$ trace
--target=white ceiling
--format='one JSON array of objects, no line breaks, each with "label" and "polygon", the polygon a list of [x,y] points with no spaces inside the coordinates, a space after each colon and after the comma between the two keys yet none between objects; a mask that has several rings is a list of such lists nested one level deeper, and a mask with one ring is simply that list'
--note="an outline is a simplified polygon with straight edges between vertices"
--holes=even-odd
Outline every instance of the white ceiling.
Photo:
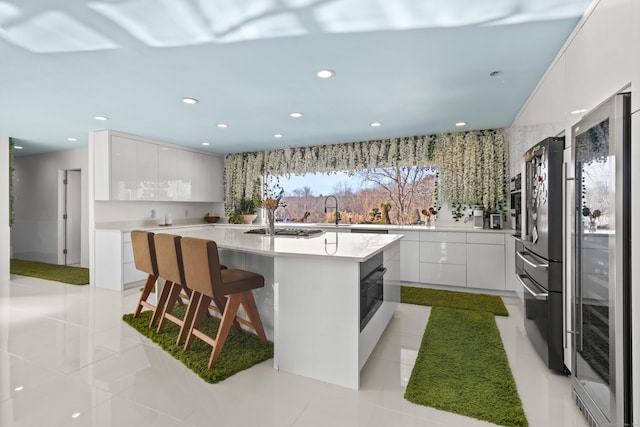
[{"label": "white ceiling", "polygon": [[[88,132],[107,128],[182,145],[226,153],[295,146],[337,143],[442,132],[505,127],[509,125],[588,6],[591,0],[102,0],[0,0],[0,135],[12,136],[23,147],[18,156],[85,146]],[[333,78],[321,80],[314,74],[325,67],[336,71]],[[182,97],[193,97],[201,101],[197,105],[182,104]],[[96,114],[109,117],[105,123],[93,119]],[[290,118],[290,112],[303,112],[302,118]],[[490,77],[492,71],[503,71],[502,76]],[[454,126],[459,120],[469,123],[463,127]],[[369,126],[374,121],[383,123],[379,128]],[[218,123],[228,123],[228,128],[217,128]]]}]

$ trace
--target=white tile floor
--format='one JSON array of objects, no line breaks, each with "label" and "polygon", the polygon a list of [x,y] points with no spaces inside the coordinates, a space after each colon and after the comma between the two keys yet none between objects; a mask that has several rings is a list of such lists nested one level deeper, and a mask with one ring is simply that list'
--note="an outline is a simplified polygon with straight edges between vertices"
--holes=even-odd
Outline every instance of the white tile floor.
[{"label": "white tile floor", "polygon": [[[402,398],[429,314],[429,308],[402,304],[363,371],[361,389],[356,391],[273,370],[271,359],[215,385],[207,384],[177,361],[121,321],[121,314],[133,311],[138,297],[138,288],[121,293],[83,286],[73,286],[12,275],[11,282],[0,282],[0,426],[207,426],[307,427],[314,426],[482,426],[488,423],[412,404]],[[505,297],[510,317],[496,317],[530,426],[587,426],[571,399],[568,378],[554,374],[543,366],[524,335],[519,300]]]}]

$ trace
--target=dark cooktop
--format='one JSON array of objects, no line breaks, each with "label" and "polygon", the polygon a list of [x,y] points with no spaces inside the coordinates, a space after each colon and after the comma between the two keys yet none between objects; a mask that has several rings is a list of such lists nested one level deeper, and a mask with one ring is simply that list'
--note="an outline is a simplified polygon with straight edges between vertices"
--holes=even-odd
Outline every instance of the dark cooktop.
[{"label": "dark cooktop", "polygon": [[[307,237],[320,234],[323,232],[319,229],[295,228],[275,228],[275,236],[292,236]],[[256,229],[251,229],[245,232],[247,234],[266,234],[267,228],[258,228]]]}]

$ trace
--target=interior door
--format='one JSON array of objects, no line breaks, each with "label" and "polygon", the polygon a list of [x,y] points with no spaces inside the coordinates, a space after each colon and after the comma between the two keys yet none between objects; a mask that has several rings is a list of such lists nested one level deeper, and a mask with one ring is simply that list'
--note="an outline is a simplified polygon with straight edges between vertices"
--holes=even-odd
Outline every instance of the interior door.
[{"label": "interior door", "polygon": [[80,265],[81,261],[81,170],[67,170],[65,173],[65,211],[64,215],[65,231],[65,265]]}]

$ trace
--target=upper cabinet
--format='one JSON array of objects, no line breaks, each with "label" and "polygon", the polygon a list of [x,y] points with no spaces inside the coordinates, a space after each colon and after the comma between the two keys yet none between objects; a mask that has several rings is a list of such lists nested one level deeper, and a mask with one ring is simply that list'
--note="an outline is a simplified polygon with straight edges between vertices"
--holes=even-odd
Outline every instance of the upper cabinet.
[{"label": "upper cabinet", "polygon": [[158,146],[148,143],[124,138],[117,136],[111,136],[111,165],[110,200],[158,200]]},{"label": "upper cabinet", "polygon": [[220,156],[203,153],[142,139],[106,131],[94,132],[95,200],[140,200],[218,202],[223,200],[223,160]]}]

